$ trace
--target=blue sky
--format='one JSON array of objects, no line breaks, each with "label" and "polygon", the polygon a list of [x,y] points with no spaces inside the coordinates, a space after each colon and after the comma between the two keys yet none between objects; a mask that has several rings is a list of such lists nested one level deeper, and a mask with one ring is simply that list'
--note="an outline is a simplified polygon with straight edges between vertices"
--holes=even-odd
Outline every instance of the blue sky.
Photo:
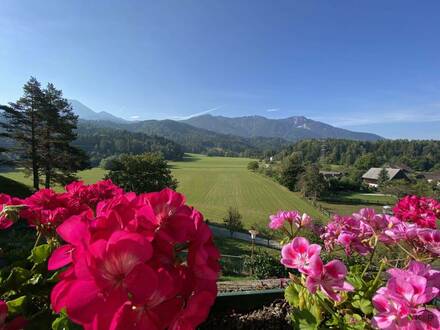
[{"label": "blue sky", "polygon": [[21,87],[32,74],[45,83],[50,81],[63,90],[66,97],[78,100],[97,111],[104,110],[125,118],[147,119],[156,118],[181,118],[200,113],[231,116],[251,115],[256,114],[274,118],[302,115],[342,127],[372,132],[391,138],[440,138],[440,1],[373,0],[365,1],[271,1],[213,0],[185,1],[78,0],[72,1],[1,0],[0,8],[0,103],[16,100],[21,93]]}]

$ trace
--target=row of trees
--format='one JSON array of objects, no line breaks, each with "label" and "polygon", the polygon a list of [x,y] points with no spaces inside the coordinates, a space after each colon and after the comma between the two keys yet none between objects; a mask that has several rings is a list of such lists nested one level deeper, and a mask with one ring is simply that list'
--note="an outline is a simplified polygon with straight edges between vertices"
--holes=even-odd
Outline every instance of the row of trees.
[{"label": "row of trees", "polygon": [[354,166],[360,169],[365,170],[371,167],[380,167],[384,164],[388,163],[392,163],[400,165],[404,164],[409,166],[418,171],[427,171],[440,169],[440,141],[428,140],[382,140],[373,142],[369,141],[359,141],[332,139],[327,139],[323,140],[303,140],[287,148],[276,157],[282,159],[295,152],[301,154],[305,162],[334,164],[350,166]]},{"label": "row of trees", "polygon": [[74,145],[80,148],[88,153],[92,166],[97,166],[102,159],[116,155],[125,153],[130,154],[140,154],[148,152],[160,153],[168,160],[181,160],[184,154],[182,146],[175,142],[165,138],[157,136],[152,136],[139,132],[130,132],[125,130],[102,127],[97,126],[92,123],[84,122],[80,122],[77,131],[78,136],[74,143]]},{"label": "row of trees", "polygon": [[14,164],[24,170],[28,175],[32,175],[34,189],[38,189],[44,177],[44,185],[47,189],[54,183],[65,184],[75,179],[75,172],[88,166],[88,157],[85,152],[71,145],[76,138],[75,130],[78,118],[73,112],[69,102],[64,98],[61,90],[56,89],[54,85],[50,83],[44,89],[35,78],[31,77],[29,81],[23,87],[23,96],[18,100],[7,105],[1,105],[2,115],[1,128],[2,126],[1,136],[11,140],[13,146],[7,151],[14,154]]}]

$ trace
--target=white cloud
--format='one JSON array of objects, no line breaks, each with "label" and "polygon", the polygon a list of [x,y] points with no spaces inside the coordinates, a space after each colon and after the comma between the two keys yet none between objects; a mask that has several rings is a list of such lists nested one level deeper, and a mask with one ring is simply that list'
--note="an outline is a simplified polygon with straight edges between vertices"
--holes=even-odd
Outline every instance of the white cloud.
[{"label": "white cloud", "polygon": [[272,108],[270,109],[265,110],[268,112],[276,112],[280,110],[281,109],[275,108]]},{"label": "white cloud", "polygon": [[140,119],[140,116],[138,115],[134,115],[129,117],[131,121],[132,120],[136,120]]}]

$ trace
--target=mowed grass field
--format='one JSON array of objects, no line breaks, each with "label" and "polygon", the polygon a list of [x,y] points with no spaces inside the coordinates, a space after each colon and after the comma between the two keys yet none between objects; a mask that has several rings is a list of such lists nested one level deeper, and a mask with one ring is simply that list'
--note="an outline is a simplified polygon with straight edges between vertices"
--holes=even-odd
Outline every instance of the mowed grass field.
[{"label": "mowed grass field", "polygon": [[272,180],[261,175],[247,170],[247,164],[251,159],[242,158],[210,157],[192,154],[187,156],[186,161],[170,163],[173,173],[179,182],[178,190],[186,195],[188,203],[202,211],[206,218],[215,222],[222,222],[222,218],[226,215],[229,206],[237,207],[243,218],[243,222],[248,228],[254,223],[267,223],[269,215],[281,210],[297,209],[321,220],[324,216],[315,208],[297,194],[290,191]]},{"label": "mowed grass field", "polygon": [[[226,214],[229,206],[237,207],[243,218],[243,222],[247,228],[256,223],[264,224],[268,222],[269,215],[281,210],[297,209],[310,215],[315,218],[324,219],[323,215],[308,202],[304,200],[296,193],[291,192],[274,181],[259,174],[247,170],[247,164],[251,159],[244,158],[210,157],[200,155],[190,154],[185,157],[184,161],[174,162],[169,163],[173,174],[179,182],[178,191],[186,195],[188,204],[194,206],[204,214],[205,218],[211,221],[221,223],[223,218]],[[92,183],[102,179],[105,174],[105,170],[98,168],[79,172],[78,176],[87,183]],[[31,186],[31,178],[25,178],[22,172],[8,172],[1,175]],[[58,191],[62,190],[61,186],[56,188]]]},{"label": "mowed grass field", "polygon": [[340,193],[332,196],[323,200],[319,201],[319,204],[329,212],[344,215],[349,215],[357,211],[362,208],[374,208],[378,212],[382,212],[385,205],[393,205],[397,202],[397,198],[395,196],[378,194],[358,193]]}]

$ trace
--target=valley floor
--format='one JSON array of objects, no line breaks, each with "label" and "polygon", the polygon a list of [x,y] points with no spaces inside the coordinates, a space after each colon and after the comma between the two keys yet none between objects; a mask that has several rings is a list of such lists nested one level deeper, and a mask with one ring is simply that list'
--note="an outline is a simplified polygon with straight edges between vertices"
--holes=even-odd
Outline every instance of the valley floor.
[{"label": "valley floor", "polygon": [[[188,204],[193,206],[200,210],[206,218],[213,222],[221,223],[229,206],[237,207],[243,218],[243,222],[248,229],[253,223],[267,224],[269,215],[281,210],[296,209],[305,212],[316,218],[322,219],[325,217],[320,212],[296,193],[288,191],[285,187],[261,175],[247,170],[246,166],[251,159],[243,158],[211,157],[193,154],[188,154],[183,161],[175,162],[170,162],[173,174],[177,179],[179,183],[177,190],[186,196]],[[102,179],[106,171],[97,167],[89,170],[79,172],[78,176],[87,183],[92,183]],[[1,175],[30,186],[31,178],[25,178],[22,172],[1,173]],[[55,190],[63,190],[60,186]]]}]

